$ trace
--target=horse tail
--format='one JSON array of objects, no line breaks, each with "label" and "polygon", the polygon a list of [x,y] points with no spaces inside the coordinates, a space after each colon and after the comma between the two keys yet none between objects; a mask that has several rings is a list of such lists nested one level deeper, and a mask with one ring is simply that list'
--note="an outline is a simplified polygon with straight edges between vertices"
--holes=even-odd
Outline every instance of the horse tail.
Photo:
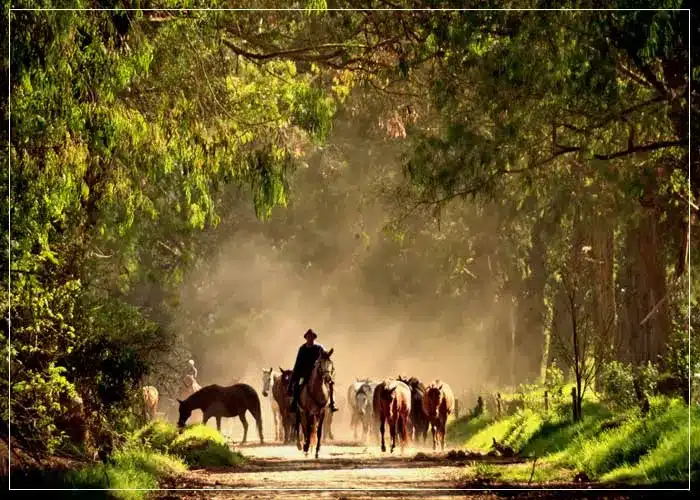
[{"label": "horse tail", "polygon": [[402,412],[399,416],[398,421],[399,433],[401,437],[402,442],[407,442],[407,435],[406,414]]}]

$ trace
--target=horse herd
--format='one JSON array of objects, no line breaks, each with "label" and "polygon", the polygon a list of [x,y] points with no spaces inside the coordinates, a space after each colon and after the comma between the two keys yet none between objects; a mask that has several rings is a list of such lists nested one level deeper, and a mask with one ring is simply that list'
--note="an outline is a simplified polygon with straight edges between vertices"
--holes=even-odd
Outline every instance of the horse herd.
[{"label": "horse herd", "polygon": [[[426,444],[428,430],[432,430],[433,448],[444,450],[446,422],[455,409],[455,399],[449,384],[440,380],[434,380],[426,385],[416,378],[399,377],[380,380],[357,379],[347,388],[347,400],[354,437],[358,439],[358,427],[362,427],[362,438],[366,443],[371,435],[379,439],[382,452],[386,452],[385,433],[387,425],[391,441],[390,452],[394,451],[398,439],[402,454],[409,439]],[[297,447],[307,455],[313,438],[316,443],[316,458],[318,458],[321,442],[327,437],[333,438],[331,430],[332,414],[329,409],[330,397],[329,385],[333,383],[332,348],[319,357],[308,380],[300,392],[297,412],[292,411],[291,398],[287,392],[293,370],[262,369],[262,396],[270,397],[275,430],[275,439],[288,444],[296,440]],[[259,396],[253,387],[244,383],[222,386],[216,384],[200,387],[192,377],[188,396],[177,400],[179,407],[178,427],[182,429],[196,409],[202,412],[204,425],[212,417],[216,418],[217,428],[221,432],[221,418],[239,417],[244,431],[242,443],[246,443],[248,427],[246,412],[250,412],[255,420],[260,442],[263,443],[261,405]],[[142,388],[147,419],[155,418],[158,401],[158,391],[150,385]]]},{"label": "horse herd", "polygon": [[[398,437],[403,450],[409,439],[426,442],[429,428],[432,432],[434,450],[439,446],[443,451],[447,419],[454,412],[455,404],[454,394],[448,384],[440,380],[436,380],[426,385],[415,377],[408,378],[399,376],[378,381],[370,379],[357,379],[347,387],[347,401],[351,416],[350,424],[353,431],[354,440],[358,440],[358,428],[362,426],[362,438],[366,442],[371,435],[378,436],[381,446],[382,452],[386,452],[385,433],[388,424],[391,441],[391,453],[395,448]],[[280,368],[277,372],[271,367],[263,370],[262,379],[262,396],[271,398],[276,439],[288,444],[299,434],[295,430],[295,415],[291,410],[291,398],[286,392],[293,371]],[[318,446],[326,428],[333,440],[329,422],[323,429],[318,429]],[[326,408],[324,419],[332,417],[332,413]]]},{"label": "horse herd", "polygon": [[348,401],[352,413],[351,424],[355,437],[357,437],[357,426],[362,425],[363,440],[367,440],[370,434],[379,435],[382,452],[386,451],[385,438],[385,428],[388,424],[391,441],[391,453],[395,448],[398,437],[402,452],[409,439],[425,444],[429,428],[432,432],[434,451],[438,446],[444,451],[447,418],[454,412],[455,400],[452,390],[447,383],[438,379],[426,385],[414,377],[407,378],[399,376],[374,382],[370,379],[358,379],[348,387]]}]

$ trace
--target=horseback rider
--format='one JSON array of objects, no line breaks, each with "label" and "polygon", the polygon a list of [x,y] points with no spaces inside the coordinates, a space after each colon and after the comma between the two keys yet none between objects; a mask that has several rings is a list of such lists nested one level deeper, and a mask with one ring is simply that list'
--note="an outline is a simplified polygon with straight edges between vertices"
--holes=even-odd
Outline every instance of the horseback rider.
[{"label": "horseback rider", "polygon": [[[316,362],[324,350],[323,346],[314,342],[318,336],[312,329],[308,329],[304,335],[306,342],[300,346],[297,355],[288,389],[288,394],[294,396],[289,410],[295,413],[297,408],[302,387],[307,382],[310,377]],[[334,398],[334,387],[333,382],[329,383],[330,403],[330,409],[332,413],[338,411],[335,405]],[[301,383],[298,382],[302,379]]]},{"label": "horseback rider", "polygon": [[195,365],[195,360],[189,359],[186,367],[183,372],[182,382],[184,386],[186,391],[191,390],[192,382],[196,382],[198,371]]}]

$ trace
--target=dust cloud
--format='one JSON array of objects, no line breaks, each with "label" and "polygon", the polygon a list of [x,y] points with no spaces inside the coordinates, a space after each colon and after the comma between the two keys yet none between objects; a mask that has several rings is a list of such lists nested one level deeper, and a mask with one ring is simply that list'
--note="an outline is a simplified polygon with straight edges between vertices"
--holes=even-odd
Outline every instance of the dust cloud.
[{"label": "dust cloud", "polygon": [[[486,383],[489,330],[496,309],[478,307],[467,314],[467,306],[441,310],[434,289],[421,289],[425,302],[402,303],[386,284],[390,281],[390,260],[396,260],[402,249],[387,243],[382,229],[389,218],[383,202],[377,198],[377,174],[368,175],[367,158],[346,159],[343,169],[325,169],[323,159],[294,175],[291,204],[270,222],[248,221],[226,237],[206,266],[191,275],[183,287],[180,316],[175,319],[198,366],[200,385],[248,382],[261,396],[266,440],[274,438],[269,398],[262,398],[262,369],[291,369],[304,332],[310,327],[320,335],[316,342],[333,351],[336,374],[336,403],[341,409],[334,416],[333,429],[336,439],[350,438],[347,387],[355,378],[381,379],[400,375],[414,376],[426,382],[439,378],[450,384],[457,398],[466,398]],[[385,172],[399,170],[396,164],[384,168],[384,179],[396,177]],[[415,274],[432,273],[416,263]],[[248,440],[258,439],[251,424]]]}]

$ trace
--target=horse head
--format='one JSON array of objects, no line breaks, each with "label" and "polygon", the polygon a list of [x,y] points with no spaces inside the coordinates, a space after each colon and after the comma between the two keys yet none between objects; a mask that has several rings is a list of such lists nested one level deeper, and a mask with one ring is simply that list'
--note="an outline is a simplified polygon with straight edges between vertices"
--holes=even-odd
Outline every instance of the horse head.
[{"label": "horse head", "polygon": [[285,370],[280,367],[280,381],[283,387],[288,387],[289,383],[290,383],[293,371],[291,370]]},{"label": "horse head", "polygon": [[269,369],[263,369],[263,373],[262,384],[263,386],[262,393],[264,397],[267,397],[271,387],[272,373],[273,370],[271,366]]},{"label": "horse head", "polygon": [[441,392],[442,385],[431,384],[431,385],[427,387],[424,396],[424,400],[426,403],[427,410],[426,412],[429,417],[436,417],[437,415],[438,407],[440,403]]},{"label": "horse head", "polygon": [[330,359],[334,351],[334,348],[332,348],[327,352],[323,352],[320,356],[316,362],[315,366],[318,376],[320,376],[323,382],[327,384],[333,382],[334,372],[334,366],[332,360]]},{"label": "horse head", "polygon": [[177,426],[179,430],[183,429],[187,421],[190,417],[192,412],[188,405],[187,406],[186,401],[181,401],[180,399],[176,399],[179,404],[178,413],[179,411],[179,416]]},{"label": "horse head", "polygon": [[366,381],[358,390],[355,397],[356,403],[356,407],[360,414],[364,415],[371,407],[372,392],[371,387]]}]

